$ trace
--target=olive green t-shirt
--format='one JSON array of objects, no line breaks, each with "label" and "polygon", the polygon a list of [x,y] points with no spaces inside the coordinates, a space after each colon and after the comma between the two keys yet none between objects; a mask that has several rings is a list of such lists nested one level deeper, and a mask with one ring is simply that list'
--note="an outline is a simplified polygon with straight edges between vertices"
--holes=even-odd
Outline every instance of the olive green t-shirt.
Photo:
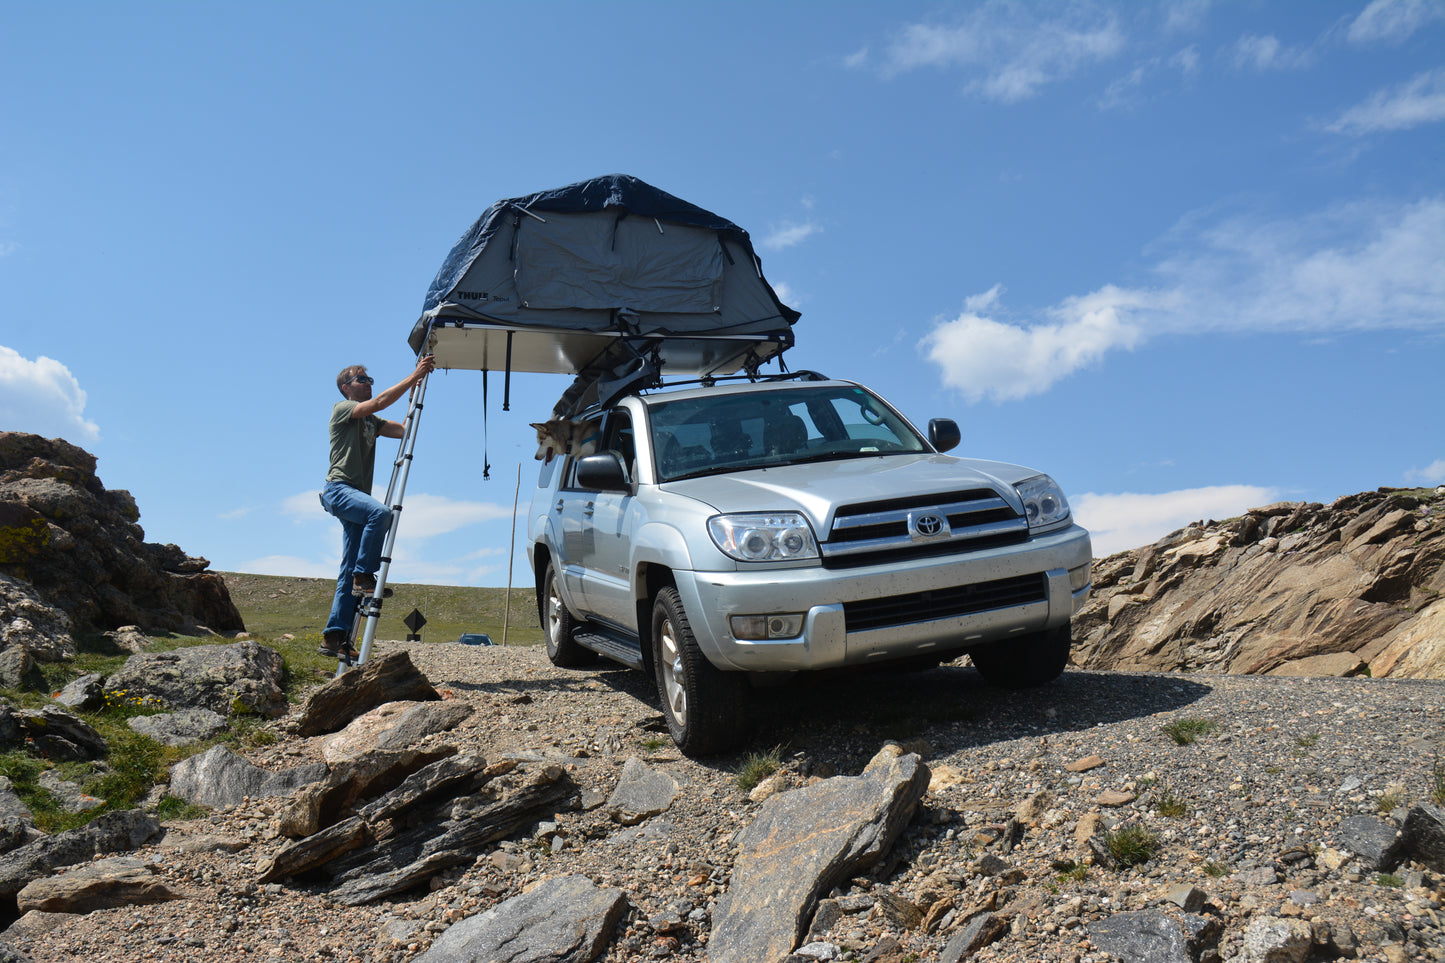
[{"label": "olive green t-shirt", "polygon": [[372,489],[377,434],[384,421],[379,416],[373,415],[353,419],[350,414],[359,402],[344,399],[334,405],[330,419],[330,468],[326,477],[326,482],[341,481],[369,495]]}]

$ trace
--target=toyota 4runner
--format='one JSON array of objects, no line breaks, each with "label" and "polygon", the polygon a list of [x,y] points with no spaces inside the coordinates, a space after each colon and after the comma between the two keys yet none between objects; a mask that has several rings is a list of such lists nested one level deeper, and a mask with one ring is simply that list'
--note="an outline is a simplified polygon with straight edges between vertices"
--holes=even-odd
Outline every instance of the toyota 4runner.
[{"label": "toyota 4runner", "polygon": [[933,419],[926,435],[862,385],[804,373],[758,381],[628,393],[602,410],[587,411],[574,423],[565,454],[544,463],[529,514],[529,547],[548,655],[557,666],[585,666],[600,655],[654,675],[671,735],[684,754],[705,755],[733,748],[745,737],[750,677],[880,663],[929,666],[967,654],[988,682],[1010,688],[1037,686],[1058,677],[1069,659],[1070,621],[1090,592],[1091,548],[1088,533],[1075,524],[1063,493],[1052,478],[1021,466],[945,455],[961,438],[953,420]]}]

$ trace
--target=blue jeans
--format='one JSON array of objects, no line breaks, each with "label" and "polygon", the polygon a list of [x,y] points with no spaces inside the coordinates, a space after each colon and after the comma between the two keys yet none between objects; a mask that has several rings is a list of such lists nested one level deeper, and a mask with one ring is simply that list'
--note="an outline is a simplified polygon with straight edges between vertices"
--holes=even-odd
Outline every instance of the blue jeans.
[{"label": "blue jeans", "polygon": [[379,567],[382,547],[392,521],[392,511],[370,495],[340,481],[327,482],[320,496],[323,507],[341,521],[343,532],[342,562],[332,607],[325,631],[341,631],[349,635],[353,626],[358,600],[352,593],[352,580],[356,574],[374,574]]}]

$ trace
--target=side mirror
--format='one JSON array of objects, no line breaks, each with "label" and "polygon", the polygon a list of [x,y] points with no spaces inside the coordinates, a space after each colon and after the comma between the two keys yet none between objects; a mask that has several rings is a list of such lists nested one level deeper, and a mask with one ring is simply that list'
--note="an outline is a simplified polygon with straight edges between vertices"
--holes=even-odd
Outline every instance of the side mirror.
[{"label": "side mirror", "polygon": [[957,424],[953,419],[943,418],[935,418],[930,420],[928,428],[929,441],[938,452],[945,452],[951,450],[961,442],[961,433]]},{"label": "side mirror", "polygon": [[631,493],[631,484],[626,471],[616,453],[611,451],[582,457],[578,462],[575,476],[578,484],[587,490]]}]

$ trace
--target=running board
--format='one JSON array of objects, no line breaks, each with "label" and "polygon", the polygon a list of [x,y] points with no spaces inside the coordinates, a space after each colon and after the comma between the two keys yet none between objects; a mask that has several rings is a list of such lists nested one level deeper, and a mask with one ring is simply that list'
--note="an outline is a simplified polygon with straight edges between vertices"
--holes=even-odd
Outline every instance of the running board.
[{"label": "running board", "polygon": [[594,625],[576,628],[572,634],[573,641],[605,657],[640,671],[644,666],[640,644],[636,639],[620,632],[612,632]]}]

